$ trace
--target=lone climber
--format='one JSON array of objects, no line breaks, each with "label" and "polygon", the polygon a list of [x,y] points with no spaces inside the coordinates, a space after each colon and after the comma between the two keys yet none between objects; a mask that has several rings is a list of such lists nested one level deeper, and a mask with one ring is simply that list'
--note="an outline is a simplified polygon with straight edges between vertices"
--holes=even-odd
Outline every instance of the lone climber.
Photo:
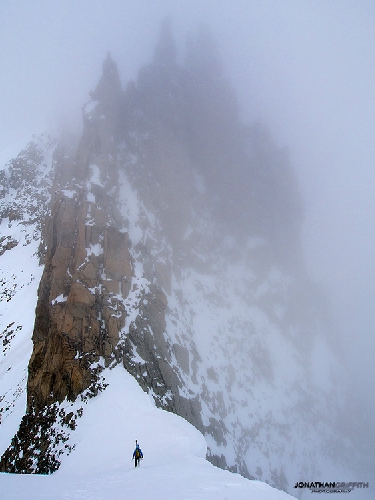
[{"label": "lone climber", "polygon": [[133,458],[131,458],[135,460],[135,467],[139,466],[140,464],[140,460],[143,459],[143,454],[141,449],[136,439],[136,445],[135,449],[133,453]]}]

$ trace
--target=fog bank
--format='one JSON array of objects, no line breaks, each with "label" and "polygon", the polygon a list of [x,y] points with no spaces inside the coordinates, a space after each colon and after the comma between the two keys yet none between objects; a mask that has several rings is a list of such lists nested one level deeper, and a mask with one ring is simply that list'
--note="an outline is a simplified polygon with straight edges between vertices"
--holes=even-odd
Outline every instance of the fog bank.
[{"label": "fog bank", "polygon": [[203,22],[209,25],[221,51],[225,71],[236,90],[244,121],[261,120],[269,127],[279,145],[288,147],[290,156],[297,173],[306,209],[303,239],[306,263],[311,275],[326,286],[330,296],[338,333],[347,347],[347,362],[369,399],[375,392],[373,361],[375,350],[375,267],[373,251],[375,240],[375,183],[374,178],[375,140],[375,4],[370,1],[355,2],[346,0],[320,1],[196,1],[97,1],[31,2],[6,0],[0,6],[2,25],[0,33],[2,78],[0,101],[0,151],[4,151],[15,142],[48,127],[79,128],[81,124],[81,108],[100,76],[102,62],[108,50],[117,62],[123,83],[136,78],[139,67],[151,59],[161,20],[170,14],[181,58],[187,33]]}]

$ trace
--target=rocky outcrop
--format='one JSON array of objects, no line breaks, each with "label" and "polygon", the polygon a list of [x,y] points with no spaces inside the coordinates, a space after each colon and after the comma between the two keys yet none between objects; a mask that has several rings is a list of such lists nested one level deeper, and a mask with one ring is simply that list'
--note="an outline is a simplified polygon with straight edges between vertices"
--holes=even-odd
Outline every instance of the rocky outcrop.
[{"label": "rocky outcrop", "polygon": [[[319,309],[317,295],[304,273],[299,240],[302,217],[301,205],[293,174],[286,155],[259,124],[243,127],[232,91],[226,81],[209,36],[203,32],[189,47],[185,67],[178,65],[169,23],[164,23],[152,63],[140,69],[138,80],[122,90],[116,65],[109,54],[103,63],[103,75],[83,110],[84,130],[76,152],[66,151],[62,145],[55,149],[52,173],[46,190],[40,182],[40,206],[29,204],[28,217],[38,223],[44,271],[39,285],[32,353],[28,366],[27,413],[0,464],[1,471],[49,473],[57,469],[63,453],[69,453],[69,434],[75,427],[87,399],[106,388],[105,371],[121,363],[160,407],[183,416],[206,435],[209,460],[223,468],[266,481],[285,490],[294,474],[319,475],[313,462],[329,456],[328,442],[341,458],[346,453],[337,430],[345,399],[344,389],[335,382],[343,376],[330,345],[327,323]],[[28,169],[34,156],[40,164],[40,153],[32,149],[13,163],[10,175],[0,174],[1,192],[9,193],[9,183],[24,191],[35,182]],[[9,221],[21,221],[26,212],[15,202],[5,210]],[[2,336],[6,351],[19,326],[9,321]],[[7,237],[0,241],[0,253],[12,252],[17,240]]]},{"label": "rocky outcrop", "polygon": [[[170,355],[163,335],[165,328],[166,295],[148,276],[150,285],[146,290],[139,286],[134,275],[134,258],[131,251],[132,244],[126,227],[130,224],[119,211],[119,173],[116,158],[117,142],[112,138],[121,92],[116,66],[109,55],[103,65],[103,75],[93,95],[95,105],[84,112],[85,128],[77,152],[69,157],[56,148],[50,211],[45,214],[44,267],[39,287],[33,338],[33,349],[28,368],[27,395],[27,412],[13,441],[1,459],[0,471],[50,473],[58,468],[60,454],[53,451],[62,440],[45,432],[48,426],[64,425],[64,412],[58,405],[63,402],[94,396],[106,386],[100,372],[105,368],[121,362],[137,379],[145,390],[154,389],[155,397],[162,399],[169,393],[164,406],[174,410],[173,395],[179,383],[178,377],[169,365]],[[135,318],[125,326],[127,317],[132,314]],[[5,250],[12,245],[7,240]],[[37,444],[32,436],[39,436]]]}]

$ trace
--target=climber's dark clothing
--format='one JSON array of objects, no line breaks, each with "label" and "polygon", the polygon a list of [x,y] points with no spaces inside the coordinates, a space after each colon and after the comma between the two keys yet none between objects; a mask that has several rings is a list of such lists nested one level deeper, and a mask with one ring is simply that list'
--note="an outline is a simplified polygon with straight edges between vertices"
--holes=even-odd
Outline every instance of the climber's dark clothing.
[{"label": "climber's dark clothing", "polygon": [[143,457],[143,455],[142,451],[139,446],[140,445],[137,445],[133,453],[133,458],[135,461],[135,467],[137,467],[139,465],[140,461]]}]

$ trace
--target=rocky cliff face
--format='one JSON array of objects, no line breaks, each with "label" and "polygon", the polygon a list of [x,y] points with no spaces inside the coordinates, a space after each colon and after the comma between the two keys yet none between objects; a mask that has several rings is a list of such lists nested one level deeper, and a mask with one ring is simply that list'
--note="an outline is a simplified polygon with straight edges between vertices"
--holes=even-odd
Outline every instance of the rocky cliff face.
[{"label": "rocky cliff face", "polygon": [[[345,404],[345,391],[337,381],[344,376],[330,344],[326,320],[319,307],[319,294],[304,274],[299,244],[302,210],[291,167],[284,152],[278,149],[262,126],[244,127],[240,122],[233,93],[224,79],[206,33],[190,44],[185,67],[178,66],[169,27],[165,25],[152,63],[141,69],[138,80],[122,90],[116,65],[108,54],[103,66],[103,74],[84,111],[84,132],[75,153],[62,146],[49,145],[50,161],[42,173],[47,150],[32,144],[0,174],[3,202],[1,217],[8,225],[33,223],[33,237],[40,245],[38,254],[44,266],[39,285],[27,382],[27,409],[16,434],[1,458],[1,471],[50,473],[57,469],[64,454],[74,449],[74,432],[86,400],[106,388],[105,371],[121,363],[161,407],[183,416],[205,434],[211,462],[250,477],[257,477],[287,491],[295,481],[329,471],[340,471],[339,457],[343,467],[352,449],[349,441],[343,442],[340,416]],[[2,236],[1,247],[4,255],[21,242],[10,236]],[[15,322],[2,332],[4,347],[17,328]],[[27,196],[27,203],[16,205],[21,196]]]}]

